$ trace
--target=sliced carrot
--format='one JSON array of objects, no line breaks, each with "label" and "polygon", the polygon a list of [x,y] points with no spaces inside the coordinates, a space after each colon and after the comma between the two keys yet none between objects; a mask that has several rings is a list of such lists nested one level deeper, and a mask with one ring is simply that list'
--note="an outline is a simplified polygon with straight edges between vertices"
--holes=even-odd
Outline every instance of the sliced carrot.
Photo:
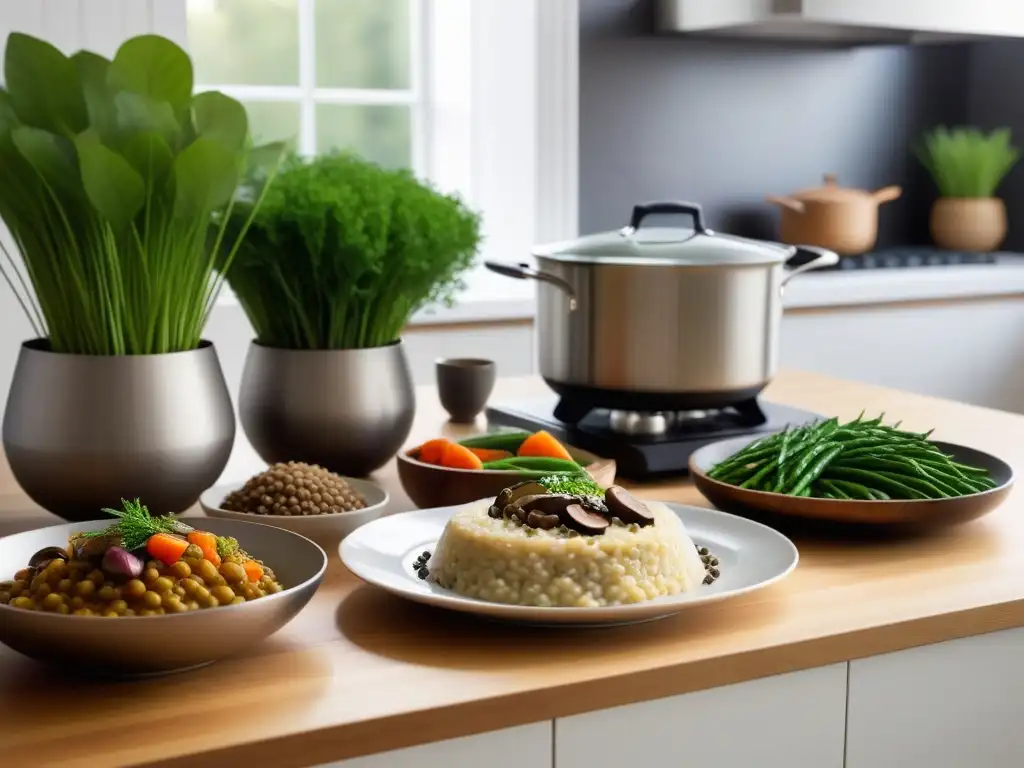
[{"label": "sliced carrot", "polygon": [[418,450],[418,459],[423,462],[434,464],[440,464],[446,447],[451,444],[448,439],[443,437],[430,440],[422,444]]},{"label": "sliced carrot", "polygon": [[480,470],[483,466],[482,460],[468,448],[456,443],[449,443],[444,450],[441,461],[441,465],[450,468],[459,469]]},{"label": "sliced carrot", "polygon": [[260,581],[264,574],[264,569],[261,564],[254,560],[248,560],[241,564],[248,578],[248,581],[254,583]]},{"label": "sliced carrot", "polygon": [[202,550],[204,559],[211,561],[214,565],[219,567],[222,561],[217,550],[217,537],[212,533],[201,531],[193,531],[188,534],[187,540],[191,544],[193,544]]},{"label": "sliced carrot", "polygon": [[153,534],[146,542],[146,552],[155,559],[169,566],[179,561],[189,546],[189,542],[180,537],[164,533]]},{"label": "sliced carrot", "polygon": [[483,462],[494,461],[513,457],[513,454],[508,451],[497,449],[468,447],[468,450],[479,458]]},{"label": "sliced carrot", "polygon": [[531,435],[522,442],[517,454],[522,457],[542,457],[563,459],[573,461],[572,456],[561,443],[546,431],[541,430]]}]

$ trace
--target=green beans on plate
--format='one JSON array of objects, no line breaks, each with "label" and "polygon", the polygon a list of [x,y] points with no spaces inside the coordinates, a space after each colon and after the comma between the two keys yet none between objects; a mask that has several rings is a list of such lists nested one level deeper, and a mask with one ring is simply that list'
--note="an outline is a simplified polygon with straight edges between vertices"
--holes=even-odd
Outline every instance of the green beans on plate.
[{"label": "green beans on plate", "polygon": [[937,499],[965,496],[996,487],[987,470],[957,462],[928,439],[932,432],[918,433],[899,429],[899,424],[884,424],[884,414],[875,419],[864,419],[863,415],[844,424],[834,418],[786,430],[755,441],[713,467],[706,473],[709,478],[742,488],[798,496],[843,500]]}]

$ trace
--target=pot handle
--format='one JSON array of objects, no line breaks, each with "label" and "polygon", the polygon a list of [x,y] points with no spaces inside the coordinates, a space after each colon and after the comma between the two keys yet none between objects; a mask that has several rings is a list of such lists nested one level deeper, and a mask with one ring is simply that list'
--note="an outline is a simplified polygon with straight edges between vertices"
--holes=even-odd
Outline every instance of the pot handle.
[{"label": "pot handle", "polygon": [[689,215],[693,221],[693,226],[695,234],[704,234],[709,233],[704,222],[702,209],[700,205],[688,202],[652,202],[634,206],[629,225],[620,230],[620,234],[627,237],[632,235],[640,226],[643,219],[649,215],[656,214],[678,214]]},{"label": "pot handle", "polygon": [[805,205],[802,201],[788,197],[770,195],[766,197],[766,202],[791,210],[802,215],[805,211]]},{"label": "pot handle", "polygon": [[873,199],[879,204],[896,200],[902,195],[902,188],[896,185],[892,185],[878,190],[872,193]]},{"label": "pot handle", "polygon": [[524,263],[514,265],[491,261],[484,261],[485,267],[498,274],[517,279],[531,279],[547,283],[561,290],[568,298],[570,311],[574,311],[578,304],[576,295],[570,284],[561,278],[535,269]]},{"label": "pot handle", "polygon": [[817,254],[816,258],[798,267],[785,270],[781,285],[784,286],[794,277],[804,272],[828,266],[833,266],[839,263],[839,255],[833,251],[818,247],[801,245],[799,249],[812,253]]}]

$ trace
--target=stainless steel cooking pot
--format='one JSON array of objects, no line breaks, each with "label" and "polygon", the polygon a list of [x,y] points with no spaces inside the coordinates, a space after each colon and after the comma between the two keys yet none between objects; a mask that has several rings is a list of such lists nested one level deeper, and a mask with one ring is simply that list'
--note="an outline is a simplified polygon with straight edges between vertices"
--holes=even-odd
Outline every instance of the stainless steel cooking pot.
[{"label": "stainless steel cooking pot", "polygon": [[[572,424],[592,408],[655,411],[704,409],[731,405],[752,399],[767,385],[777,368],[783,285],[800,272],[838,263],[836,252],[806,246],[817,258],[794,269],[784,264],[797,253],[797,247],[718,234],[705,227],[700,205],[680,202],[661,202],[635,206],[628,227],[534,249],[538,267],[487,262],[486,267],[508,277],[538,280],[537,326],[540,375],[563,398],[556,416]],[[650,214],[683,214],[693,221],[689,228],[640,226]]]}]

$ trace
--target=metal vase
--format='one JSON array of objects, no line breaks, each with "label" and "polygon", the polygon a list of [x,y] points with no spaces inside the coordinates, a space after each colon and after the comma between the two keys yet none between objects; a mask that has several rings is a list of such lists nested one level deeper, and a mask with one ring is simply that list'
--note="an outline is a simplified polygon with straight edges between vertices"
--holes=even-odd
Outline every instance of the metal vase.
[{"label": "metal vase", "polygon": [[319,465],[343,475],[364,476],[384,465],[400,450],[411,430],[415,408],[415,397],[411,374],[401,340],[390,345],[363,349],[335,350],[296,350],[265,347],[253,341],[248,352],[241,385],[239,412],[243,431],[256,451],[267,462],[299,461]]},{"label": "metal vase", "polygon": [[179,513],[194,505],[202,491],[214,484],[227,464],[235,437],[235,419],[227,386],[213,344],[204,341],[196,350],[156,355],[100,356],[53,353],[44,339],[22,344],[4,414],[3,446],[14,477],[28,496],[43,508],[69,521],[102,519],[102,507],[119,508],[121,499],[139,498],[154,514]]}]

